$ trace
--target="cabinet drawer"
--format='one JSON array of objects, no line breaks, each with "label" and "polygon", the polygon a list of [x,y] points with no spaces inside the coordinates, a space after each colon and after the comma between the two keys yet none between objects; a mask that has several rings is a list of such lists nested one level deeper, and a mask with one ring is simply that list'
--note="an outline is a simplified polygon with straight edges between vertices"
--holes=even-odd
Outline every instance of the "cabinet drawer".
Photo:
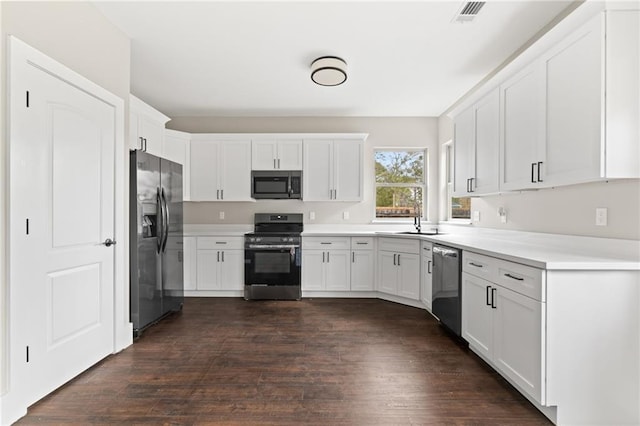
[{"label": "cabinet drawer", "polygon": [[220,237],[197,237],[197,249],[244,249],[244,237],[236,237],[222,236]]},{"label": "cabinet drawer", "polygon": [[350,237],[340,237],[331,236],[327,237],[302,237],[302,245],[303,249],[321,249],[319,250],[339,249],[350,250]]},{"label": "cabinet drawer", "polygon": [[545,275],[544,270],[521,264],[503,260],[497,258],[497,277],[495,283],[521,294],[542,302],[546,301],[544,289]]},{"label": "cabinet drawer", "polygon": [[398,252],[413,254],[420,254],[420,241],[416,240],[400,238],[388,238],[384,237],[379,239],[379,250]]},{"label": "cabinet drawer", "polygon": [[373,250],[374,246],[374,237],[351,237],[351,250]]},{"label": "cabinet drawer", "polygon": [[422,256],[424,256],[428,258],[432,258],[433,254],[432,252],[433,244],[432,242],[426,241],[421,241],[421,252]]},{"label": "cabinet drawer", "polygon": [[463,258],[462,271],[492,282],[495,282],[497,278],[497,263],[499,259],[464,250],[463,253]]}]

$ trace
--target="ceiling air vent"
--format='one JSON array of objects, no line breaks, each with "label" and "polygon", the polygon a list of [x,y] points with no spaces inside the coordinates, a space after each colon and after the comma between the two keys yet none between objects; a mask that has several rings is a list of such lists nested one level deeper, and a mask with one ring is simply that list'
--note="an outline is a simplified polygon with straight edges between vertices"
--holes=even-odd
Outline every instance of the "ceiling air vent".
[{"label": "ceiling air vent", "polygon": [[456,15],[452,21],[461,23],[470,22],[475,18],[482,8],[486,2],[465,2],[461,7]]}]

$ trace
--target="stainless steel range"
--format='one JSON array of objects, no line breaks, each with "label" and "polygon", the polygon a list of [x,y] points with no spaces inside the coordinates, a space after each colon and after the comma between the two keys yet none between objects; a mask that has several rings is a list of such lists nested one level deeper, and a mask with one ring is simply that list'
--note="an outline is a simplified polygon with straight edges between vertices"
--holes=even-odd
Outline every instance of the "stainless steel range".
[{"label": "stainless steel range", "polygon": [[303,229],[303,214],[298,214],[256,213],[254,220],[254,232],[245,235],[245,289],[244,296],[246,300],[269,299],[278,299],[299,300],[301,296],[301,233]]}]

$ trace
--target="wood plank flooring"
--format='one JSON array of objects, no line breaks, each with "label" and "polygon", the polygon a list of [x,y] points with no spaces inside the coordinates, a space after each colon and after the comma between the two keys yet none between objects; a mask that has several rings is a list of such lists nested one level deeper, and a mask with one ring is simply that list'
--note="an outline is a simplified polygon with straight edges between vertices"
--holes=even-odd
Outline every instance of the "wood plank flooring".
[{"label": "wood plank flooring", "polygon": [[476,356],[450,338],[430,315],[422,310],[376,299],[304,299],[300,301],[247,301],[231,298],[187,298],[182,313],[173,315],[149,329],[129,348],[108,358],[30,408],[27,416],[19,421],[19,425],[42,424],[215,424],[252,425],[256,424],[369,425],[449,424],[526,425],[551,424],[531,404]]}]

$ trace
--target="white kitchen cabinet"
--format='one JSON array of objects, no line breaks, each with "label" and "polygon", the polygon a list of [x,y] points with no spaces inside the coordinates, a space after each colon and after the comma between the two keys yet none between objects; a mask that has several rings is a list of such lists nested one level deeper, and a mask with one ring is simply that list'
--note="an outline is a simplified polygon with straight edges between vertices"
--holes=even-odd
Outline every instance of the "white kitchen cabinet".
[{"label": "white kitchen cabinet", "polygon": [[500,153],[502,160],[500,178],[500,190],[516,190],[536,187],[539,179],[537,174],[539,158],[544,158],[544,139],[545,135],[544,98],[545,89],[544,70],[539,63],[534,63],[503,83],[500,87],[500,95],[501,115],[503,119],[502,132],[500,143]]},{"label": "white kitchen cabinet", "polygon": [[454,196],[480,195],[498,192],[499,186],[499,130],[500,98],[498,89],[494,89],[477,102],[454,119],[455,140],[454,145]]},{"label": "white kitchen cabinet", "polygon": [[129,145],[131,150],[141,150],[163,158],[163,144],[165,124],[171,119],[131,94],[130,96],[129,103],[130,109],[130,121],[129,125],[130,132]]},{"label": "white kitchen cabinet", "polygon": [[552,187],[613,178],[636,178],[640,176],[640,126],[638,118],[640,111],[639,91],[640,55],[640,10],[612,11],[594,17],[546,52],[531,65],[501,85],[503,129],[501,146],[502,168],[500,189],[505,190]]},{"label": "white kitchen cabinet", "polygon": [[304,158],[303,179],[303,197],[305,201],[362,201],[363,173],[363,141],[358,139],[305,139],[303,147]]},{"label": "white kitchen cabinet", "polygon": [[378,248],[378,290],[382,292],[415,300],[420,300],[420,242],[416,240],[393,238],[380,238]]},{"label": "white kitchen cabinet", "polygon": [[373,291],[375,288],[375,262],[374,237],[351,237],[351,291]]},{"label": "white kitchen cabinet", "polygon": [[183,196],[183,201],[190,201],[190,134],[169,129],[165,129],[163,148],[163,157],[171,161],[182,164]]},{"label": "white kitchen cabinet", "polygon": [[305,237],[303,239],[302,262],[302,290],[328,291],[346,291],[350,290],[350,237]]},{"label": "white kitchen cabinet", "polygon": [[243,237],[197,237],[196,284],[196,290],[228,290],[241,291],[244,287],[244,264]]},{"label": "white kitchen cabinet", "polygon": [[421,300],[430,313],[432,309],[432,294],[433,262],[432,255],[433,257],[432,249],[433,243],[426,241],[421,241],[421,263],[422,263],[420,280],[421,286],[420,290]]},{"label": "white kitchen cabinet", "polygon": [[193,135],[190,145],[190,201],[252,201],[250,187],[251,143],[249,140],[216,140],[197,137],[200,135]]},{"label": "white kitchen cabinet", "polygon": [[463,251],[462,293],[462,337],[469,342],[470,348],[481,356],[541,405],[545,403],[545,376],[543,371],[545,347],[544,324],[544,274],[542,270],[523,265],[470,252]]},{"label": "white kitchen cabinet", "polygon": [[188,236],[183,238],[184,250],[184,291],[197,290],[197,237]]},{"label": "white kitchen cabinet", "polygon": [[257,139],[259,140],[252,140],[252,170],[302,170],[303,156],[303,144],[302,139],[288,139],[266,140]]}]

